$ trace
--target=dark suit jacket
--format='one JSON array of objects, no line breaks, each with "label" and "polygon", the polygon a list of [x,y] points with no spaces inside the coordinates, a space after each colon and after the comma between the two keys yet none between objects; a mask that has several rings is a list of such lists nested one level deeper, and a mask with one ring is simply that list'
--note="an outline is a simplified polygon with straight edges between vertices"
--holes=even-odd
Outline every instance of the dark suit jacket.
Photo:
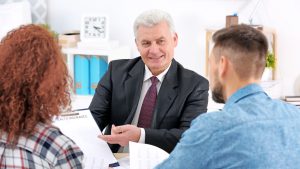
[{"label": "dark suit jacket", "polygon": [[[208,91],[209,85],[206,79],[192,71],[186,69],[173,59],[170,67],[162,83],[159,91],[153,116],[151,128],[145,128],[145,143],[154,145],[163,149],[168,152],[171,152],[176,145],[184,131],[189,128],[192,120],[200,114],[207,111],[208,97]],[[89,108],[98,126],[102,131],[108,124],[108,127],[105,134],[110,134],[112,124],[118,125],[131,124],[137,107],[143,83],[145,66],[141,58],[139,57],[134,59],[124,60],[118,60],[110,62],[108,70],[98,84],[96,91]],[[115,145],[110,147],[114,153],[118,151],[119,147]]]}]

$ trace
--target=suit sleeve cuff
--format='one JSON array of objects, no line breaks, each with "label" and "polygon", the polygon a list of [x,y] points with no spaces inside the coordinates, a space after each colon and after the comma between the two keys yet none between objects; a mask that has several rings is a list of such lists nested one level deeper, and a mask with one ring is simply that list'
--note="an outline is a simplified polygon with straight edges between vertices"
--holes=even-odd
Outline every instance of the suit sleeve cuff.
[{"label": "suit sleeve cuff", "polygon": [[141,130],[140,138],[138,142],[139,143],[145,143],[145,129],[144,128],[140,128]]}]

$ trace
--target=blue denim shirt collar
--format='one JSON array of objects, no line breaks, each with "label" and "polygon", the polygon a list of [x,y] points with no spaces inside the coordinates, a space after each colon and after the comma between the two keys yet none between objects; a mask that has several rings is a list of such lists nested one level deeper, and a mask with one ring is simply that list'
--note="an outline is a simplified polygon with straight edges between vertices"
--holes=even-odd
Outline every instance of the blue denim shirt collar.
[{"label": "blue denim shirt collar", "polygon": [[257,93],[261,93],[261,92],[266,94],[267,95],[259,84],[253,83],[251,84],[250,84],[237,90],[234,94],[230,96],[228,100],[227,100],[225,105],[224,108],[225,109],[232,106],[232,104],[236,103],[245,98],[249,96]]}]

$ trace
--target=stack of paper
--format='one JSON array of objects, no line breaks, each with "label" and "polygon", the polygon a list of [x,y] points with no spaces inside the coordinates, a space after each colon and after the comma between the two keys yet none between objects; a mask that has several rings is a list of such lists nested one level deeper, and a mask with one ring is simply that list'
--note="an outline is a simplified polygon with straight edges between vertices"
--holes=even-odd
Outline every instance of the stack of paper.
[{"label": "stack of paper", "polygon": [[290,104],[292,104],[298,107],[299,109],[300,107],[300,96],[285,96],[284,102],[285,101]]},{"label": "stack of paper", "polygon": [[155,146],[147,144],[135,143],[136,142],[131,142],[129,143],[130,161],[130,169],[150,169],[154,168],[157,164],[161,163],[161,162],[169,157],[169,154],[165,151]]}]

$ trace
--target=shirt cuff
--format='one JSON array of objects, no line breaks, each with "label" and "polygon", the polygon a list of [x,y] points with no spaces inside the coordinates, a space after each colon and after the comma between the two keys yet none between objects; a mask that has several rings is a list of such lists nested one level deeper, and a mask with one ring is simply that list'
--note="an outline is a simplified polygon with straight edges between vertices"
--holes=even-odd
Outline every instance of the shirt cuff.
[{"label": "shirt cuff", "polygon": [[139,143],[145,143],[145,132],[144,128],[139,128],[141,129],[140,138],[138,142]]}]

